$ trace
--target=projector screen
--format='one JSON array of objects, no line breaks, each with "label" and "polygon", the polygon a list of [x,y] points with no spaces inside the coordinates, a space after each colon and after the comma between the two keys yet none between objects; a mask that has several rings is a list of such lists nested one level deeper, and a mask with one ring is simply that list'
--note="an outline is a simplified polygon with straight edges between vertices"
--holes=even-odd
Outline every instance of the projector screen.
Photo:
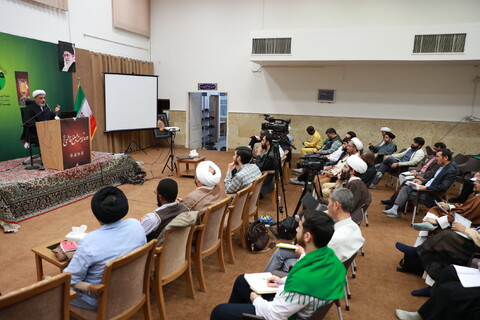
[{"label": "projector screen", "polygon": [[158,76],[120,74],[112,73],[104,73],[105,87],[105,132],[128,130],[152,129],[157,127],[157,113],[158,81]]}]

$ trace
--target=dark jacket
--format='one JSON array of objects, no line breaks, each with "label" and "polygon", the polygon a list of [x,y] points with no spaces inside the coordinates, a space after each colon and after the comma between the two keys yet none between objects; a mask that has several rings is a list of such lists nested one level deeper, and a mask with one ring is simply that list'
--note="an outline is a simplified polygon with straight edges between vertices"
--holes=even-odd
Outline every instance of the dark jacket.
[{"label": "dark jacket", "polygon": [[[262,173],[264,171],[275,170],[275,164],[274,153],[272,148],[270,148],[269,152],[265,152],[256,158],[256,163]],[[268,194],[274,190],[274,180],[273,182],[274,174],[269,174],[264,181],[263,185],[261,189],[261,194],[264,195]]]},{"label": "dark jacket", "polygon": [[[433,181],[429,187],[427,187],[427,190],[432,191],[438,191],[442,192],[447,191],[450,187],[455,181],[457,172],[457,165],[454,161],[450,161],[437,176]],[[440,167],[437,170],[429,172],[424,176],[424,180],[422,182],[423,185],[427,184],[428,181],[434,178],[436,172]]]}]

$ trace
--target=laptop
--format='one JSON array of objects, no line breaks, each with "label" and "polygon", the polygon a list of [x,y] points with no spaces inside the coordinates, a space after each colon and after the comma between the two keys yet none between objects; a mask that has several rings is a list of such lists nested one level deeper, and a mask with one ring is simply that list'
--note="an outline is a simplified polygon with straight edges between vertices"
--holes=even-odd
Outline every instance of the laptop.
[{"label": "laptop", "polygon": [[76,117],[77,113],[76,111],[64,111],[60,113],[60,118],[63,119],[68,118],[72,118]]}]

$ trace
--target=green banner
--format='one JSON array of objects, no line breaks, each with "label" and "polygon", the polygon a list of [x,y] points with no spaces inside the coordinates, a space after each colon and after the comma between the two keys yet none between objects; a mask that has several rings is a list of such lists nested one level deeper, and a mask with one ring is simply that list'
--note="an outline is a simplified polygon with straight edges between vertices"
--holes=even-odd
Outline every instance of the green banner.
[{"label": "green banner", "polygon": [[[0,161],[29,156],[29,151],[23,147],[20,137],[23,131],[20,109],[25,98],[31,97],[34,90],[41,89],[46,91],[47,103],[53,111],[58,103],[61,107],[61,111],[73,111],[72,73],[61,72],[59,68],[57,44],[51,43],[0,33]],[[34,150],[37,154],[39,150]]]}]

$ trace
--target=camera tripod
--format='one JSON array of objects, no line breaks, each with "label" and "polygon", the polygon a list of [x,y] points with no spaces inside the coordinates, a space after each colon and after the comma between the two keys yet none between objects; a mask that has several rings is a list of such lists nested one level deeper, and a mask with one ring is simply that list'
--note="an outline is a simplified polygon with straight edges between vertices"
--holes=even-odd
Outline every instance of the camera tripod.
[{"label": "camera tripod", "polygon": [[317,174],[317,171],[311,170],[313,171],[308,171],[307,181],[306,179],[305,184],[305,185],[301,195],[300,196],[295,209],[293,216],[297,214],[300,207],[302,203],[302,200],[307,193],[312,193],[312,196],[315,192],[317,199],[319,199],[323,198],[323,194],[321,189],[314,180]]},{"label": "camera tripod", "polygon": [[170,152],[168,157],[163,168],[162,173],[162,175],[166,168],[169,168],[171,172],[168,176],[173,176],[175,171],[179,172],[176,165],[174,153],[176,132],[174,131],[169,131],[170,133]]},{"label": "camera tripod", "polygon": [[[273,149],[274,167],[274,176],[273,176],[275,188],[275,193],[276,219],[277,231],[270,230],[275,236],[275,237],[279,238],[278,226],[280,222],[280,213],[286,212],[285,213],[288,218],[288,212],[286,199],[285,195],[284,176],[283,171],[281,168],[281,161],[279,149],[279,142],[282,137],[276,135],[272,141],[272,145],[265,156],[265,159],[269,157],[270,153]],[[279,185],[281,186],[281,190],[283,199],[283,208],[280,204],[279,189]]]}]

